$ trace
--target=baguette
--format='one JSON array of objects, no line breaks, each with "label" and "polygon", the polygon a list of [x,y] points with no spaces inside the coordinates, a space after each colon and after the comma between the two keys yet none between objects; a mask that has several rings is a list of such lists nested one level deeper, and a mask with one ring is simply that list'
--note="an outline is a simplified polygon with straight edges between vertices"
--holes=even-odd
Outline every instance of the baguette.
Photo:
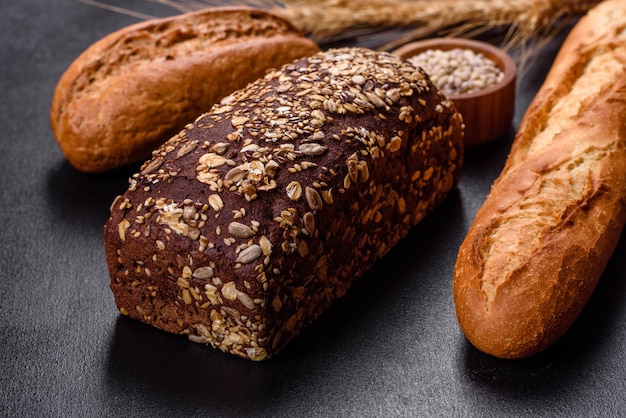
[{"label": "baguette", "polygon": [[585,306],[619,240],[626,218],[626,0],[608,0],[598,5],[579,21],[565,40],[544,83],[525,114],[504,167],[470,228],[459,250],[454,273],[454,300],[460,327],[470,342],[481,351],[502,358],[524,358],[542,351],[563,335]]},{"label": "baguette", "polygon": [[52,101],[50,115],[51,127],[58,144],[68,161],[78,170],[91,173],[106,171],[149,158],[152,151],[222,98],[262,76],[267,70],[320,51],[316,44],[302,36],[290,22],[267,12],[245,8],[214,8],[203,11],[146,21],[122,29],[105,37],[88,48],[73,62],[59,80]]},{"label": "baguette", "polygon": [[329,306],[447,196],[459,180],[463,149],[463,122],[451,102],[439,92],[420,69],[389,54],[353,48],[332,50],[299,60],[269,74],[228,97],[157,150],[133,178],[128,191],[114,202],[105,230],[105,248],[115,300],[121,314],[254,361],[270,358]]}]

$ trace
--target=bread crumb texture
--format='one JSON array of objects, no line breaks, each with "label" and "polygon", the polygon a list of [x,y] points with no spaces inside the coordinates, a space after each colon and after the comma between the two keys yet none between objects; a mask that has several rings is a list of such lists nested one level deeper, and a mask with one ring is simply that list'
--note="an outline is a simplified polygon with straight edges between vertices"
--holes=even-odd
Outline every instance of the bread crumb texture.
[{"label": "bread crumb texture", "polygon": [[259,361],[271,357],[338,298],[420,220],[445,198],[459,180],[462,158],[463,123],[450,101],[440,94],[421,70],[389,54],[354,48],[334,49],[290,63],[230,95],[158,149],[131,180],[129,190],[113,202],[111,216],[105,227],[105,246],[115,300],[122,314],[246,358]]}]

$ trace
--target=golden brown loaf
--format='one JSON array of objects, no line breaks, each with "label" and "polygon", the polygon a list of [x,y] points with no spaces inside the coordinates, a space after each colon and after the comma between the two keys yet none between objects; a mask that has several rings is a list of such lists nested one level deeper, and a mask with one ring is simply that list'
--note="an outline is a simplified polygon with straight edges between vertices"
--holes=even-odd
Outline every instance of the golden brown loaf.
[{"label": "golden brown loaf", "polygon": [[618,241],[626,218],[626,1],[609,0],[599,5],[577,24],[564,43],[544,83],[523,119],[506,164],[469,231],[459,251],[454,280],[454,298],[460,326],[471,343],[484,352],[501,358],[517,358],[532,355],[548,347],[565,332],[579,314],[593,291]]},{"label": "golden brown loaf", "polygon": [[463,123],[449,100],[439,93],[422,71],[392,55],[361,49],[336,49],[305,58],[277,70],[228,97],[157,150],[134,178],[127,192],[113,203],[111,216],[105,227],[105,244],[113,294],[122,314],[252,360],[268,359],[318,316],[443,199],[458,181],[461,170]]},{"label": "golden brown loaf", "polygon": [[120,30],[93,44],[74,61],[60,79],[53,97],[50,118],[53,132],[61,149],[71,164],[83,172],[102,172],[148,158],[153,150],[222,98],[261,76],[268,70],[319,51],[316,44],[300,35],[290,22],[266,12],[243,8],[214,8],[203,11],[143,22]]}]

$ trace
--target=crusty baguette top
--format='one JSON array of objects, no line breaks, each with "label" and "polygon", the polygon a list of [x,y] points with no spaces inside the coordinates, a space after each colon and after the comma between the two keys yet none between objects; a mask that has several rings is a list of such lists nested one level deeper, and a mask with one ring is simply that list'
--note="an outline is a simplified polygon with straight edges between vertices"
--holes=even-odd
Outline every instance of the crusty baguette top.
[{"label": "crusty baguette top", "polygon": [[626,6],[622,0],[606,1],[591,11],[572,31],[563,45],[539,92],[529,107],[521,123],[518,134],[504,170],[500,178],[505,177],[507,173],[532,154],[537,154],[559,138],[559,134],[563,127],[573,123],[580,123],[578,116],[593,105],[598,106],[598,100],[607,90],[615,90],[614,82],[623,81],[624,61],[624,50],[626,46]]},{"label": "crusty baguette top", "polygon": [[479,212],[460,249],[455,270],[454,296],[460,325],[469,340],[481,350],[499,357],[524,357],[542,350],[559,338],[579,314],[591,294],[617,243],[626,218],[626,133],[625,129],[626,89],[626,1],[608,1],[595,9],[579,22],[568,37],[544,83],[526,113],[504,168]]},{"label": "crusty baguette top", "polygon": [[[513,148],[504,169],[497,182],[509,181],[516,185],[514,205],[500,204],[510,208],[501,215],[500,224],[517,223],[523,236],[509,236],[504,232],[497,236],[499,229],[493,229],[492,242],[503,240],[502,248],[515,248],[517,242],[524,244],[519,247],[526,251],[517,254],[513,251],[506,252],[506,262],[501,266],[489,266],[495,270],[485,276],[505,277],[507,271],[514,270],[535,251],[527,243],[534,243],[534,248],[542,246],[541,231],[556,227],[574,210],[587,203],[599,191],[602,180],[597,162],[617,147],[623,147],[626,139],[621,133],[620,113],[626,96],[624,89],[626,61],[625,10],[608,6],[586,18],[593,19],[593,24],[579,25],[564,45],[540,92],[525,115]],[[540,179],[542,184],[532,193],[525,193],[524,200],[518,200],[517,193],[530,190]],[[561,187],[564,180],[569,182],[568,187]],[[511,263],[511,257],[517,258],[518,263]],[[524,163],[533,165],[523,168]],[[514,243],[505,241],[514,238]]]}]

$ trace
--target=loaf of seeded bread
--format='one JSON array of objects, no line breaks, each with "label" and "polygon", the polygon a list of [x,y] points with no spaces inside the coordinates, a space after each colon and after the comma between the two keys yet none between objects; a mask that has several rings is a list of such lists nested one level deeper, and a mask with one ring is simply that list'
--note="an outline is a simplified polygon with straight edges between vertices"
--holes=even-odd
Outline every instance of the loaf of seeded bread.
[{"label": "loaf of seeded bread", "polygon": [[115,200],[105,231],[105,248],[115,301],[122,314],[249,359],[260,360],[271,357],[338,298],[417,223],[448,195],[459,179],[462,160],[463,123],[460,115],[421,70],[389,54],[349,48],[335,49],[293,62],[226,98],[158,149],[133,178],[127,192]]},{"label": "loaf of seeded bread", "polygon": [[297,58],[317,53],[319,49],[315,43],[303,37],[289,21],[266,12],[244,8],[210,8],[203,11],[147,21],[124,28],[103,38],[84,51],[69,67],[59,80],[52,101],[50,116],[52,130],[63,153],[74,167],[85,172],[102,172],[147,159],[151,152],[222,98],[260,77],[270,68],[276,68]]},{"label": "loaf of seeded bread", "polygon": [[611,0],[600,4],[575,26],[564,43],[544,83],[526,113],[505,166],[470,229],[459,251],[454,280],[454,296],[459,323],[470,342],[484,352],[502,358],[526,357],[542,351],[564,334],[586,304],[617,244],[626,218],[626,1]]}]

